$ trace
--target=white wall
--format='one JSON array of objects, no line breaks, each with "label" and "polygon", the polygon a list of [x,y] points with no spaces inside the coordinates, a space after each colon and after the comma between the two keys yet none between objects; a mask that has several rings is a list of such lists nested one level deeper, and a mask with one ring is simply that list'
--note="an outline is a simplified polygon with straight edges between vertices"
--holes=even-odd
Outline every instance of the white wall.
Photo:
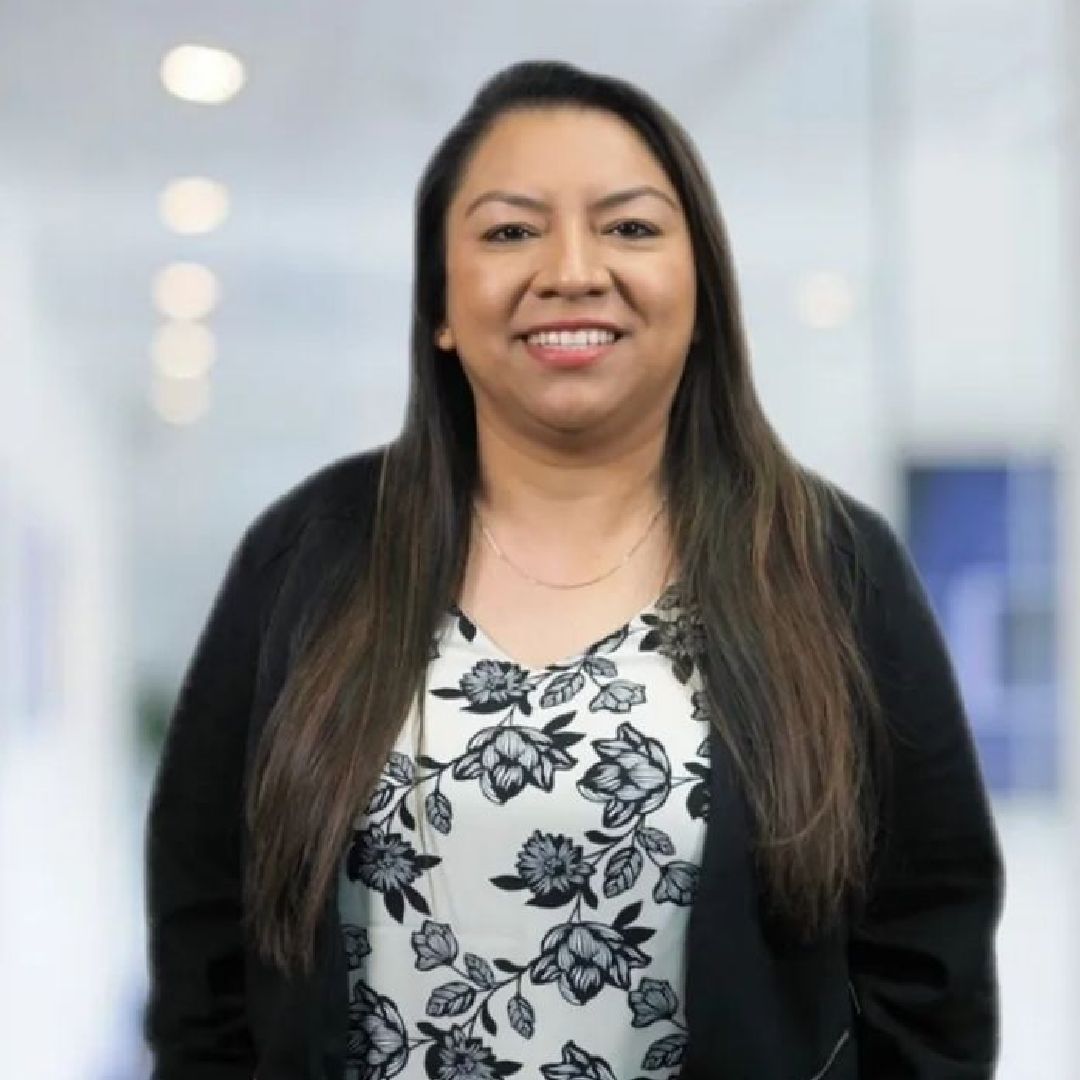
[{"label": "white wall", "polygon": [[[123,553],[115,454],[76,390],[50,370],[48,337],[35,320],[30,284],[33,235],[12,195],[0,191],[0,358],[3,392],[0,396],[0,594],[3,598],[2,710],[0,714],[0,1075],[38,1080],[92,1080],[87,1065],[105,1060],[124,981],[132,969],[132,927],[140,923],[130,882],[130,813],[127,806],[130,742],[124,643],[125,603],[120,584]],[[38,706],[27,702],[18,674],[34,662],[30,638],[43,644],[47,674]],[[50,552],[39,585],[27,585],[24,572],[28,529]],[[38,601],[44,601],[42,635],[27,634]]]}]

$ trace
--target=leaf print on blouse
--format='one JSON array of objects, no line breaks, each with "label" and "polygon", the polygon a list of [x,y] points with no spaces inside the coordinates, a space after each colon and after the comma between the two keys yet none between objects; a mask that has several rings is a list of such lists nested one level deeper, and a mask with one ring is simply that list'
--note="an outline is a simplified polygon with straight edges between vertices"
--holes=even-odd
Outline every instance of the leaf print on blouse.
[{"label": "leaf print on blouse", "polygon": [[415,767],[410,757],[394,749],[390,754],[366,808],[366,814],[373,815],[379,813],[392,802],[400,790],[412,786],[415,776]]},{"label": "leaf print on blouse", "polygon": [[356,1080],[386,1080],[399,1074],[408,1062],[409,1050],[405,1024],[394,1002],[373,990],[360,979],[353,986],[349,1007],[346,1052],[347,1065],[356,1071]]},{"label": "leaf print on blouse", "polygon": [[651,1045],[642,1061],[642,1068],[649,1070],[665,1069],[680,1066],[683,1060],[687,1043],[687,1037],[681,1033],[674,1033],[659,1039]]},{"label": "leaf print on blouse", "polygon": [[[471,1013],[465,1027],[471,1032],[478,1018],[488,1034],[497,1035],[498,1026],[491,1011],[491,1002],[495,995],[505,988],[513,987],[514,991],[507,1004],[507,1014],[511,1027],[524,1038],[531,1038],[535,1029],[535,1012],[522,993],[522,981],[529,967],[496,957],[493,963],[470,951],[462,955],[463,964],[458,964],[459,946],[451,926],[428,919],[411,937],[416,970],[426,971],[445,966],[461,977],[441,984],[430,993],[425,1009],[427,1016],[464,1018]],[[442,1038],[441,1030],[427,1022],[421,1022],[417,1028],[431,1037]],[[509,1069],[513,1063],[500,1063],[499,1069]],[[508,977],[501,979],[496,973],[496,968]]]},{"label": "leaf print on blouse", "polygon": [[630,722],[622,722],[617,729],[618,738],[593,740],[592,745],[601,760],[589,768],[577,784],[577,788],[584,797],[592,801],[605,803],[602,820],[606,828],[622,827],[635,816],[647,814],[664,804],[670,791],[671,773],[668,756],[661,742],[641,734]]},{"label": "leaf print on blouse", "polygon": [[614,651],[630,636],[629,624],[618,631],[594,644],[578,659],[565,664],[552,664],[546,670],[550,681],[544,686],[540,702],[541,708],[552,708],[570,701],[587,687],[587,679],[598,689],[587,705],[590,712],[607,711],[617,713],[625,713],[646,702],[646,689],[644,685],[619,677],[616,663],[608,657],[599,654],[603,650]]},{"label": "leaf print on blouse", "polygon": [[[688,772],[697,777],[698,781],[689,789],[686,799],[687,812],[692,819],[707,821],[710,807],[709,767],[698,762],[691,761],[683,763]],[[697,689],[692,695],[693,712],[691,720],[709,722],[705,692]],[[695,752],[696,756],[706,759],[710,759],[710,736],[708,732]]]},{"label": "leaf print on blouse", "polygon": [[508,1002],[507,1009],[508,1018],[512,1028],[520,1035],[525,1038],[532,1038],[535,1032],[535,1015],[532,1005],[520,994],[516,994]]},{"label": "leaf print on blouse", "polygon": [[432,855],[418,854],[412,844],[399,833],[391,832],[387,826],[373,824],[361,830],[354,830],[346,861],[346,873],[350,881],[359,881],[369,888],[382,894],[387,912],[400,924],[403,920],[405,899],[420,913],[430,914],[426,899],[410,884],[425,870],[439,864],[442,858]]}]

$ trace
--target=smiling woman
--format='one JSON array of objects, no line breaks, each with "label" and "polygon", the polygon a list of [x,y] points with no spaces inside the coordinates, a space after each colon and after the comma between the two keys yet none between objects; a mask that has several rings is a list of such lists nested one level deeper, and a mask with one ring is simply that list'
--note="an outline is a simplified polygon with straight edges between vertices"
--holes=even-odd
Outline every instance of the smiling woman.
[{"label": "smiling woman", "polygon": [[951,666],[912,563],[881,517],[791,459],[765,417],[754,389],[730,251],[708,177],[687,134],[663,108],[631,84],[559,63],[520,63],[492,77],[433,154],[417,188],[410,394],[403,431],[391,444],[332,463],[275,502],[247,531],[220,590],[172,717],[147,824],[152,995],[145,1022],[158,1080],[355,1080],[472,1078],[770,1080],[991,1077],[998,1043],[994,935],[1001,906],[1001,858]]},{"label": "smiling woman", "polygon": [[437,339],[440,349],[457,352],[474,396],[479,432],[495,439],[514,439],[513,430],[532,443],[560,442],[580,430],[594,447],[602,440],[626,446],[654,441],[665,425],[687,354],[695,316],[695,268],[688,228],[676,190],[644,140],[619,116],[597,110],[550,108],[511,111],[499,118],[474,152],[448,210],[446,226],[447,313]]}]

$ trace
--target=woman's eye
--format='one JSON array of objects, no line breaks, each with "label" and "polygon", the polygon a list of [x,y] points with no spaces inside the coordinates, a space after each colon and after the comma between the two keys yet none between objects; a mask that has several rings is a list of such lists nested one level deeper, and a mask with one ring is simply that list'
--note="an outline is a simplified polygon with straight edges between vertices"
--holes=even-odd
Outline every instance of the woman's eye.
[{"label": "woman's eye", "polygon": [[[527,234],[532,231],[521,225],[504,225],[491,230],[484,235],[484,239],[499,242],[504,242],[521,238],[521,234]],[[509,232],[517,235],[508,236]]]},{"label": "woman's eye", "polygon": [[658,230],[644,222],[631,220],[618,223],[613,228],[617,230],[639,230],[635,232],[623,232],[620,234],[627,238],[641,238],[654,236],[658,235]]}]

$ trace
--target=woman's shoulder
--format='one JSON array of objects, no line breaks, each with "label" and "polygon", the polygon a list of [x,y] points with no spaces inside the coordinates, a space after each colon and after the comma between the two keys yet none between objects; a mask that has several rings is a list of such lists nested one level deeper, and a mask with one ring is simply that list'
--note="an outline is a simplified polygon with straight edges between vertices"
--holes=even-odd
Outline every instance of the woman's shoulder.
[{"label": "woman's shoulder", "polygon": [[882,512],[834,483],[813,475],[811,482],[818,492],[823,509],[826,542],[835,565],[849,584],[878,591],[889,590],[916,573],[906,546],[897,531]]},{"label": "woman's shoulder", "polygon": [[284,517],[302,519],[321,517],[365,518],[369,515],[377,490],[381,465],[387,449],[381,445],[342,457],[323,465],[290,487],[269,506],[264,513]]},{"label": "woman's shoulder", "polygon": [[856,634],[863,648],[868,650],[873,666],[884,662],[893,668],[935,670],[935,679],[945,676],[946,650],[944,639],[925,584],[908,548],[884,514],[833,484],[823,484],[828,491],[827,534],[831,560],[841,596],[853,618]]},{"label": "woman's shoulder", "polygon": [[250,566],[263,568],[277,561],[295,547],[304,533],[311,525],[323,521],[359,522],[370,519],[377,493],[381,467],[386,448],[382,445],[338,458],[317,468],[277,496],[256,515],[244,532],[240,548]]}]

